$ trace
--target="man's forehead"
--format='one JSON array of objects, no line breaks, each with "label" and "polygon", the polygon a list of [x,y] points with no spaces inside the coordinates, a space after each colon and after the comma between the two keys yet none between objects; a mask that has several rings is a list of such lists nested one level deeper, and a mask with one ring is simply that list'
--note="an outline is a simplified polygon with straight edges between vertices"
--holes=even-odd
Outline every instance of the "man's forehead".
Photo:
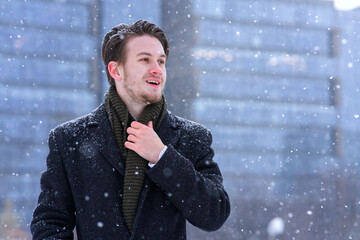
[{"label": "man's forehead", "polygon": [[[152,56],[154,55],[150,52],[144,51],[140,51],[142,52],[137,53],[136,56],[140,56],[143,55],[148,56]],[[157,53],[156,55],[161,57],[165,57],[167,56],[163,53],[164,52],[159,50],[155,53]]]},{"label": "man's forehead", "polygon": [[165,55],[163,46],[162,45],[160,41],[155,37],[148,35],[145,35],[141,36],[137,36],[130,39],[127,45],[127,49],[132,51],[136,56],[141,55]]}]

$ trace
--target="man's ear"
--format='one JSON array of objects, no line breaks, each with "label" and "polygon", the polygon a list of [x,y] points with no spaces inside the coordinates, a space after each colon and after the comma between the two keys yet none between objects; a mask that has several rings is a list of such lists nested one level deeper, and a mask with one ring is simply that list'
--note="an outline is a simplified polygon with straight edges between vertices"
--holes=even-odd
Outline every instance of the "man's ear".
[{"label": "man's ear", "polygon": [[110,74],[115,81],[120,81],[122,79],[118,66],[119,66],[117,62],[114,61],[110,61],[112,62],[109,62],[108,66],[108,70]]}]

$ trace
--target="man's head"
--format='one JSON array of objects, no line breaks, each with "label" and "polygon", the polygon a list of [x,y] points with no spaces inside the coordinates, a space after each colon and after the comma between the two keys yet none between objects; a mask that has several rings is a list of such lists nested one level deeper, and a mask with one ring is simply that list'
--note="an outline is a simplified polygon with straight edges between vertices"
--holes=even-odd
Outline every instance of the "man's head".
[{"label": "man's head", "polygon": [[158,27],[154,24],[150,22],[142,20],[140,20],[132,24],[121,24],[115,27],[105,35],[102,46],[102,55],[103,61],[105,65],[107,76],[108,81],[111,85],[115,85],[114,79],[109,72],[108,68],[108,64],[112,61],[116,62],[120,65],[125,65],[126,61],[127,53],[126,49],[127,43],[131,38],[136,37],[147,35],[157,38],[161,44],[167,59],[169,55],[169,45],[165,33]]}]

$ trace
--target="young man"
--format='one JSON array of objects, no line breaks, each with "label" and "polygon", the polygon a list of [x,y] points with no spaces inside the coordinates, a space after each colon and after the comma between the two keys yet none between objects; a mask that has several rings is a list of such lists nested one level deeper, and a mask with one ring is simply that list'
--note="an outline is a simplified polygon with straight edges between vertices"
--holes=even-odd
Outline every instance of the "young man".
[{"label": "young man", "polygon": [[49,141],[50,151],[47,160],[47,169],[41,177],[41,192],[31,225],[31,229],[34,239],[72,239],[75,225],[78,239],[150,239],[161,240],[186,239],[186,220],[205,231],[213,231],[221,227],[229,215],[230,211],[229,197],[223,187],[220,170],[213,160],[212,139],[211,133],[201,125],[178,117],[167,111],[163,91],[166,81],[166,71],[165,64],[169,54],[169,46],[164,32],[154,24],[143,20],[130,25],[122,24],[113,28],[103,39],[102,54],[110,87],[105,96],[105,102],[91,113],[85,116],[61,125],[50,132]]}]

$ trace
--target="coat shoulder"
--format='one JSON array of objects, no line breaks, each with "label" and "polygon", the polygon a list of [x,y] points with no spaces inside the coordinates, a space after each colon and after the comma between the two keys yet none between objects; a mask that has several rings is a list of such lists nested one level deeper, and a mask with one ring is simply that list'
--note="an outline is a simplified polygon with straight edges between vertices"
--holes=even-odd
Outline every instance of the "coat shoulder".
[{"label": "coat shoulder", "polygon": [[56,135],[73,137],[77,135],[77,134],[85,131],[89,126],[93,125],[97,125],[100,120],[101,122],[101,118],[106,118],[107,116],[105,108],[103,104],[91,112],[87,114],[74,119],[70,120],[59,125],[50,131],[52,132]]},{"label": "coat shoulder", "polygon": [[203,125],[197,122],[180,117],[171,113],[169,113],[169,117],[172,122],[174,122],[179,129],[182,136],[186,136],[192,138],[205,140],[205,142],[211,143],[212,139],[212,135],[210,130]]},{"label": "coat shoulder", "polygon": [[203,125],[197,122],[183,118],[174,114],[170,112],[169,111],[169,115],[170,119],[176,123],[178,127],[179,127],[186,131],[205,132],[210,132],[210,130],[208,129]]}]

